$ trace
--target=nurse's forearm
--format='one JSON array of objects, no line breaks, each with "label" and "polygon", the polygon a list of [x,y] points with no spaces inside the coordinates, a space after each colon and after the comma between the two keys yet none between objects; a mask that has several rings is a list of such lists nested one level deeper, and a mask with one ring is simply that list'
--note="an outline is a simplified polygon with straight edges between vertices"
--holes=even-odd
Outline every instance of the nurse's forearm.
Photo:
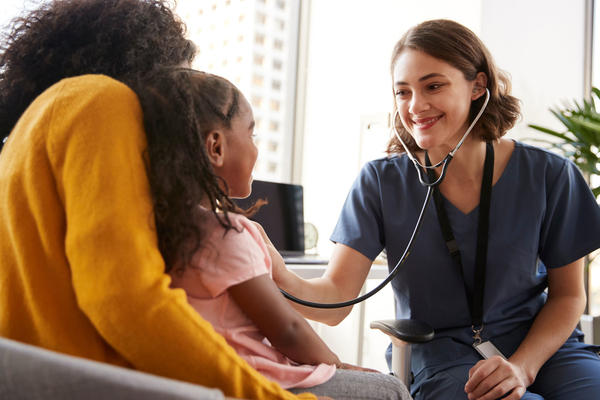
[{"label": "nurse's forearm", "polygon": [[[320,303],[336,303],[352,299],[350,298],[344,298],[334,283],[328,277],[324,277],[309,279],[303,279],[291,271],[281,273],[277,282],[278,286],[290,294],[300,299]],[[342,308],[330,309],[323,309],[304,306],[290,300],[291,305],[306,318],[330,325],[336,325],[342,321],[352,310],[351,306]]]},{"label": "nurse's forearm", "polygon": [[548,294],[548,299],[536,318],[528,334],[515,353],[510,357],[510,361],[520,366],[524,371],[532,383],[542,365],[561,347],[577,325],[585,306],[586,299],[583,287],[583,263],[581,259],[568,265],[558,268],[548,269],[548,276],[549,285]]},{"label": "nurse's forearm", "polygon": [[[304,300],[321,303],[338,303],[354,299],[359,295],[361,288],[367,277],[372,261],[357,251],[347,246],[340,244],[336,244],[323,277],[311,279],[304,279],[287,269],[281,256],[265,235],[267,246],[272,259],[273,278],[279,287],[295,297]],[[293,303],[293,305],[304,317],[331,325],[338,325],[350,312],[352,307],[329,309],[314,308],[300,305]]]},{"label": "nurse's forearm", "polygon": [[533,383],[538,372],[542,366],[564,343],[576,326],[582,312],[585,302],[578,298],[559,298],[555,299],[549,299],[538,315],[528,334],[515,353],[510,357],[509,361],[521,366],[529,379],[529,384]]}]

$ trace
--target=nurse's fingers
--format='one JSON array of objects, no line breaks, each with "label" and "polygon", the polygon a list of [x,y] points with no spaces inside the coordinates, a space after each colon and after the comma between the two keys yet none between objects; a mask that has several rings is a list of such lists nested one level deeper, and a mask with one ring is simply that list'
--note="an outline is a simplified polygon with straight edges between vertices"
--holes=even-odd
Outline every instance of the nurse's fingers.
[{"label": "nurse's fingers", "polygon": [[525,393],[526,387],[525,382],[520,373],[520,369],[509,361],[499,356],[478,362],[469,372],[469,379],[465,387],[469,400],[494,400],[508,393],[511,393],[505,398],[513,398],[511,397],[519,398]]},{"label": "nurse's fingers", "polygon": [[498,367],[500,363],[501,357],[495,356],[487,360],[482,360],[473,366],[469,371],[469,378],[466,384],[464,389],[466,393],[472,392],[485,378],[493,373]]}]

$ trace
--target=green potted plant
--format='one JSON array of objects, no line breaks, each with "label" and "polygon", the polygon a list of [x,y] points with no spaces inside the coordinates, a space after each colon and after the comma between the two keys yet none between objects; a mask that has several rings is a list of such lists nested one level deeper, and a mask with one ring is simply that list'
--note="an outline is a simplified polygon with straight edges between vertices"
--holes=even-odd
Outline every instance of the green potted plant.
[{"label": "green potted plant", "polygon": [[[552,140],[541,138],[532,138],[536,141],[545,143],[548,147],[556,149],[566,157],[570,159],[580,168],[587,180],[597,200],[600,200],[600,184],[594,185],[595,179],[600,179],[600,113],[595,106],[600,99],[600,89],[593,87],[590,99],[586,99],[580,104],[576,101],[561,108],[553,108],[549,110],[561,122],[565,129],[561,132],[533,124],[527,126],[553,137]],[[595,256],[586,257],[585,264],[584,284],[589,298],[590,291],[589,278],[589,267]],[[589,313],[589,300],[584,313]]]},{"label": "green potted plant", "polygon": [[592,185],[594,181],[600,177],[600,113],[596,108],[596,102],[600,100],[600,90],[592,87],[592,97],[588,100],[584,99],[582,105],[575,101],[563,108],[554,108],[549,111],[557,117],[566,129],[561,132],[530,123],[529,127],[554,137],[554,140],[535,138],[537,142],[542,142],[555,149],[574,162],[584,174],[590,183],[592,190],[597,199],[600,195],[600,184]]}]

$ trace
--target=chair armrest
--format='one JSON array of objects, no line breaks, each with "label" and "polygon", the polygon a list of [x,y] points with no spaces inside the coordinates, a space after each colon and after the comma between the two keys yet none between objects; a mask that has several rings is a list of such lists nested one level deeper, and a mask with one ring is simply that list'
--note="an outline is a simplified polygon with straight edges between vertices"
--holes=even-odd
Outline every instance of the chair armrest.
[{"label": "chair armrest", "polygon": [[430,341],[434,336],[434,330],[427,324],[419,321],[407,319],[403,319],[399,320],[384,320],[374,321],[370,323],[370,328],[374,329],[378,329],[390,336],[408,343],[424,343]]},{"label": "chair armrest", "polygon": [[433,339],[434,335],[434,330],[427,324],[419,321],[406,319],[400,320],[384,320],[374,321],[369,324],[371,328],[380,330],[389,336],[392,342],[392,368],[393,374],[397,377],[409,388],[413,382],[414,378],[411,368],[411,348],[410,344],[417,343],[424,343]]}]

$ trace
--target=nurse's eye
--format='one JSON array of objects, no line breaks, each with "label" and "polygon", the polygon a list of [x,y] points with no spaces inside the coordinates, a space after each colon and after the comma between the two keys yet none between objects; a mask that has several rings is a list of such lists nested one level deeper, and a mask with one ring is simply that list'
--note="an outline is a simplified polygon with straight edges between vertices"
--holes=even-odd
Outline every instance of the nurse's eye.
[{"label": "nurse's eye", "polygon": [[395,96],[399,97],[403,97],[410,93],[409,92],[408,90],[401,89],[399,89],[395,91]]},{"label": "nurse's eye", "polygon": [[427,87],[430,91],[434,91],[439,89],[444,85],[440,83],[431,83],[433,84],[429,84]]}]

